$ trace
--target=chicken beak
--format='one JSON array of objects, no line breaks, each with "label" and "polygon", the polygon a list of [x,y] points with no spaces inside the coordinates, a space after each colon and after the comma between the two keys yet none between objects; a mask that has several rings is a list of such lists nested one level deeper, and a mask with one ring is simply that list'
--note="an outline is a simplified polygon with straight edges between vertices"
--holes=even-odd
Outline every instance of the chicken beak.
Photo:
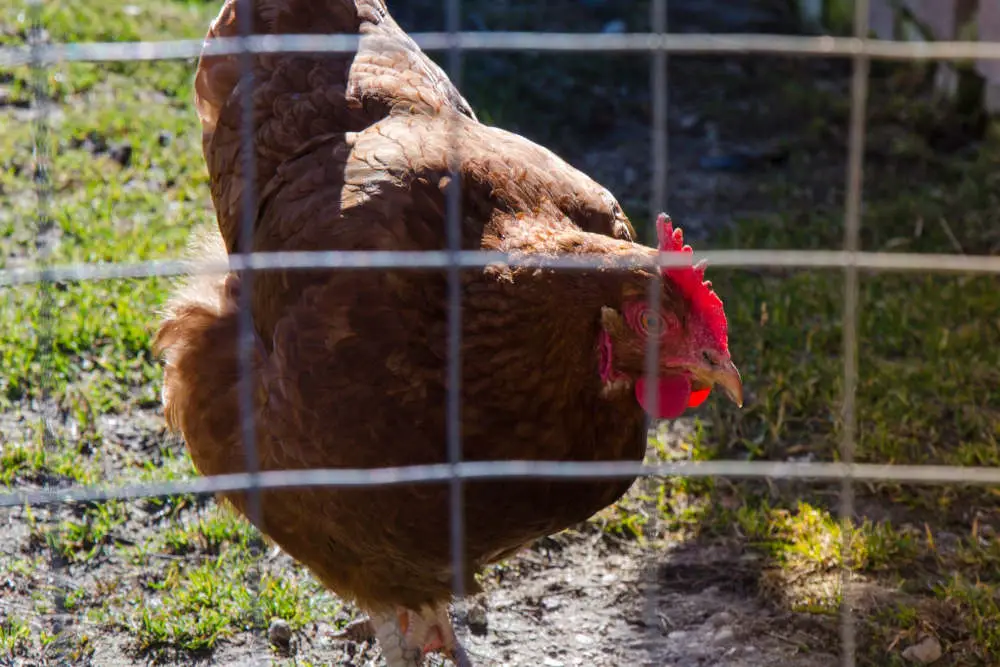
[{"label": "chicken beak", "polygon": [[738,407],[742,408],[743,404],[743,388],[740,373],[731,360],[727,360],[718,368],[712,370],[711,377],[712,381],[720,386],[726,394]]}]

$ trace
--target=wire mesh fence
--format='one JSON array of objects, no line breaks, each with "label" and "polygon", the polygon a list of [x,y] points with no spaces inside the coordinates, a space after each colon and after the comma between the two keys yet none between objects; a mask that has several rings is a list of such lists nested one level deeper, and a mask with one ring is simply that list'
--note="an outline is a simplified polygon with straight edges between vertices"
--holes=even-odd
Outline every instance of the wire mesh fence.
[{"label": "wire mesh fence", "polygon": [[[46,109],[45,69],[57,63],[183,59],[205,54],[238,54],[242,71],[244,179],[241,245],[224,263],[179,260],[49,266],[42,252],[35,266],[0,269],[0,288],[32,284],[238,272],[245,287],[240,293],[242,382],[240,397],[247,473],[158,483],[47,489],[14,489],[0,493],[0,507],[249,490],[258,504],[260,490],[308,486],[363,487],[442,482],[451,484],[452,547],[455,592],[462,595],[463,484],[472,480],[530,478],[541,479],[628,478],[642,475],[826,480],[841,482],[841,515],[845,520],[854,515],[853,486],[856,481],[888,481],[925,484],[1000,484],[1000,468],[855,463],[858,362],[858,285],[861,272],[931,272],[1000,275],[1000,257],[861,251],[862,184],[870,61],[879,59],[908,60],[1000,59],[1000,44],[972,42],[891,42],[868,39],[868,1],[855,2],[855,37],[690,34],[670,33],[667,24],[667,0],[653,2],[651,34],[492,33],[460,31],[461,1],[446,0],[447,32],[411,35],[425,51],[448,51],[447,71],[460,89],[462,54],[467,51],[616,52],[649,53],[652,63],[651,209],[667,209],[667,59],[670,54],[733,55],[772,54],[793,57],[847,57],[853,61],[843,243],[842,251],[811,251],[750,249],[699,252],[712,266],[735,268],[786,268],[839,270],[844,273],[843,372],[842,425],[838,463],[794,463],[731,460],[648,464],[517,461],[463,462],[461,423],[462,314],[460,270],[494,265],[542,267],[563,270],[634,268],[635,262],[625,263],[602,256],[522,257],[461,249],[459,144],[450,146],[452,181],[447,200],[447,250],[419,252],[348,251],[252,253],[256,182],[252,123],[253,55],[286,52],[353,54],[360,42],[355,35],[251,35],[250,10],[254,0],[240,0],[241,38],[187,41],[50,44],[42,41],[41,2],[32,3],[33,26],[28,46],[0,46],[0,68],[30,65],[35,75],[32,91],[36,108]],[[355,470],[261,471],[256,449],[251,372],[254,344],[250,305],[254,272],[277,269],[307,270],[446,269],[448,277],[447,462],[433,465]],[[48,125],[44,111],[35,115],[35,176],[39,235],[49,224],[50,174],[46,152]],[[842,604],[842,664],[854,665],[855,635],[851,606]],[[690,258],[660,255],[655,267],[690,266]],[[647,351],[647,374],[654,376],[659,348],[651,344]],[[842,587],[847,590],[851,563],[845,563]],[[252,517],[261,511],[257,503],[247,511]]]}]

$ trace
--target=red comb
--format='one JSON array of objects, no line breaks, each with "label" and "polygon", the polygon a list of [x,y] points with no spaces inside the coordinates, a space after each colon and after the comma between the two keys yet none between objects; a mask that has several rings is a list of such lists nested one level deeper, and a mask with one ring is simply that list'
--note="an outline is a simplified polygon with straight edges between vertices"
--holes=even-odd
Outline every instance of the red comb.
[{"label": "red comb", "polygon": [[[727,324],[722,301],[711,288],[711,282],[705,280],[706,263],[702,261],[690,267],[665,267],[661,270],[663,276],[672,280],[691,304],[692,311],[698,313],[716,342],[724,350],[728,347]],[[673,227],[671,219],[665,214],[661,213],[658,217],[656,223],[659,251],[663,253],[682,253],[693,254],[693,249],[683,243],[683,233],[681,229]]]}]

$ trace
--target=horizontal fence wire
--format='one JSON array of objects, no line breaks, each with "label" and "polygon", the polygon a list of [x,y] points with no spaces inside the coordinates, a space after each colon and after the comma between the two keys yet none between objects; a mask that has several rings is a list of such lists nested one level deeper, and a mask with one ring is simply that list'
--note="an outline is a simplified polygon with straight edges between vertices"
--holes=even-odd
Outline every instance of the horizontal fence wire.
[{"label": "horizontal fence wire", "polygon": [[[879,60],[1000,60],[1000,43],[948,41],[936,42],[910,42],[887,40],[865,40],[847,37],[743,34],[564,33],[542,32],[461,32],[454,35],[444,32],[411,33],[411,38],[425,51],[446,51],[453,44],[463,51],[516,52],[532,51],[577,53],[582,52],[626,53],[659,51],[673,54],[708,55],[764,55],[814,57],[853,57],[860,55]],[[355,35],[260,35],[247,38],[245,48],[241,38],[216,38],[207,43],[200,40],[174,40],[131,42],[102,42],[50,44],[38,49],[37,58],[43,65],[67,62],[147,61],[196,58],[202,55],[236,55],[246,50],[252,53],[309,52],[354,53],[363,38]],[[32,59],[30,49],[22,46],[2,46],[0,50],[0,68],[27,65]]]},{"label": "horizontal fence wire", "polygon": [[334,269],[345,270],[386,269],[416,270],[425,269],[446,269],[453,263],[467,269],[494,266],[545,268],[564,270],[617,270],[683,267],[702,261],[716,268],[792,270],[797,269],[842,269],[850,266],[873,272],[920,272],[978,274],[1000,274],[1000,256],[979,255],[827,251],[772,250],[701,250],[693,257],[664,255],[648,259],[636,259],[589,254],[542,257],[518,256],[504,253],[470,250],[457,252],[445,251],[315,251],[232,254],[226,259],[202,261],[178,260],[155,260],[115,263],[78,263],[41,268],[27,267],[0,269],[0,288],[54,281],[61,282],[219,274],[249,269],[257,271]]},{"label": "horizontal fence wire", "polygon": [[622,479],[653,476],[665,477],[803,480],[817,482],[838,482],[846,478],[859,482],[925,485],[1000,485],[1000,468],[925,465],[717,460],[713,461],[682,461],[663,463],[540,461],[503,460],[355,469],[324,469],[265,471],[253,475],[245,473],[197,477],[192,479],[105,486],[87,486],[53,489],[27,489],[0,493],[0,507],[150,498],[191,494],[200,495],[249,490],[255,485],[260,489],[269,490],[313,487],[370,488],[414,484],[448,482],[454,477],[467,481],[517,479],[577,481],[583,479]]}]

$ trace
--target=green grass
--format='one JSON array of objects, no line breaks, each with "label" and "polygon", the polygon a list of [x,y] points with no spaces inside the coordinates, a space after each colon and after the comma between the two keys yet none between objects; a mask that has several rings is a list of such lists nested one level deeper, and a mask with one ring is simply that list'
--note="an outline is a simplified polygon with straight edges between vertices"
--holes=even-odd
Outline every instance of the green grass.
[{"label": "green grass", "polygon": [[[179,255],[191,226],[212,219],[205,195],[206,178],[191,97],[191,63],[156,62],[116,64],[75,64],[52,71],[50,92],[61,105],[50,131],[52,197],[49,214],[58,231],[49,260],[56,263],[134,261]],[[156,397],[150,391],[160,373],[148,350],[148,337],[169,284],[164,279],[65,284],[50,288],[7,289],[0,304],[0,401],[14,402],[39,390],[44,374],[58,394],[78,385],[102,412],[130,400],[153,402]],[[202,3],[131,3],[138,13],[131,16],[122,4],[108,9],[96,1],[47,4],[45,21],[53,41],[158,39],[202,36],[213,7]],[[29,177],[33,128],[29,120],[7,122],[0,143],[0,190],[6,199],[5,216],[14,245],[7,251],[24,255],[34,227],[36,201]],[[24,29],[22,5],[8,1],[0,4],[0,21]],[[26,94],[29,71],[14,70],[11,89]],[[113,159],[113,148],[131,147],[129,163]]]},{"label": "green grass", "polygon": [[[693,481],[665,494],[664,513],[694,534],[735,536],[767,563],[760,586],[771,598],[797,611],[826,615],[835,613],[842,596],[838,573],[844,562],[844,531],[848,531],[849,561],[858,579],[886,591],[861,609],[863,659],[874,665],[887,664],[886,646],[930,631],[942,641],[951,664],[994,664],[1000,657],[1000,615],[995,597],[1000,579],[1000,553],[995,536],[1000,518],[995,490],[955,486],[925,487],[889,483],[857,484],[859,516],[847,526],[836,518],[837,491],[820,485],[782,485],[769,489],[755,482],[724,487]],[[937,276],[916,272],[907,274],[864,274],[860,282],[856,460],[860,462],[1000,466],[1000,291],[996,277]],[[837,461],[842,434],[843,368],[842,335],[844,284],[840,272],[738,272],[709,269],[714,283],[728,307],[733,355],[746,378],[751,398],[741,412],[716,402],[703,411],[708,436],[696,439],[694,457],[786,460],[792,456]],[[972,157],[944,158],[926,150],[903,171],[887,178],[884,170],[870,169],[863,244],[868,250],[926,252],[996,253],[1000,221],[995,192],[1000,140],[991,133]],[[748,220],[714,244],[723,247],[836,247],[843,231],[839,206],[792,209],[766,220]],[[797,196],[784,192],[793,206]]]},{"label": "green grass", "polygon": [[[772,485],[670,480],[660,491],[661,514],[677,533],[700,539],[736,539],[765,562],[759,589],[770,599],[794,611],[833,618],[841,599],[840,573],[847,530],[850,563],[860,581],[885,591],[862,609],[862,659],[876,666],[894,658],[884,651],[895,639],[902,646],[928,630],[939,637],[952,664],[994,664],[1000,657],[1000,619],[996,599],[1000,565],[996,536],[1000,518],[996,490],[955,486],[923,487],[886,483],[857,485],[859,517],[846,526],[837,517],[837,489],[821,485]],[[938,276],[916,272],[904,274],[863,274],[860,282],[856,460],[860,462],[1000,466],[1000,290],[996,276]],[[844,281],[840,271],[735,271],[709,268],[709,273],[728,310],[731,349],[747,383],[746,408],[737,411],[717,399],[699,412],[700,425],[681,457],[838,460],[842,434]],[[905,142],[872,140],[869,157],[909,161],[908,168],[869,168],[863,229],[864,249],[882,251],[995,253],[1000,247],[1000,217],[995,186],[1000,164],[1000,139],[991,132],[972,156],[940,158],[913,129],[921,123],[893,117],[908,133]],[[729,233],[712,239],[711,247],[832,248],[842,242],[841,193],[825,206],[783,182],[766,182],[761,187],[785,209],[765,219],[745,219]],[[617,534],[647,517],[641,503],[630,500],[606,528]],[[792,169],[810,169],[811,157],[802,154]]]},{"label": "green grass", "polygon": [[[276,569],[262,561],[259,534],[227,509],[204,511],[195,496],[183,495],[131,503],[98,503],[61,510],[27,508],[20,517],[28,528],[25,548],[68,566],[90,566],[105,574],[63,593],[35,579],[32,562],[10,555],[0,560],[35,600],[30,618],[43,618],[60,608],[82,616],[86,631],[69,639],[69,647],[54,655],[44,620],[38,628],[10,615],[0,629],[0,660],[37,651],[72,662],[92,654],[94,634],[126,631],[133,648],[152,658],[164,652],[201,652],[236,634],[266,627],[272,617],[283,618],[296,630],[315,620],[330,619],[340,604],[298,567]],[[26,414],[0,430],[0,483],[6,486],[104,483],[110,471],[117,482],[185,479],[194,473],[189,457],[164,444],[140,453],[109,441],[102,426],[110,415],[123,419],[159,403],[160,367],[148,348],[170,281],[160,279],[72,283],[0,290],[0,404],[6,415]],[[48,261],[55,263],[137,261],[181,256],[192,227],[213,220],[191,88],[192,62],[58,65],[46,80],[57,108],[50,116],[51,194],[49,213],[56,229]],[[218,8],[216,3],[141,0],[109,6],[95,0],[46,4],[45,23],[53,41],[200,38]],[[36,198],[30,177],[34,126],[19,103],[0,109],[0,266],[34,261]],[[18,43],[27,25],[21,2],[0,0],[0,40]],[[3,75],[10,100],[28,100],[30,71],[25,67]],[[46,425],[28,408],[45,390],[62,417]],[[125,147],[132,149],[129,161],[120,159]]]},{"label": "green grass", "polygon": [[199,518],[194,525],[173,526],[164,533],[163,540],[170,552],[180,555],[198,550],[212,554],[219,554],[224,545],[232,544],[245,548],[249,546],[257,533],[246,523],[229,512],[215,514],[207,518]]},{"label": "green grass", "polygon": [[[951,664],[996,664],[1000,659],[998,495],[989,489],[858,483],[858,518],[846,524],[836,517],[836,491],[824,486],[669,480],[603,512],[594,522],[619,539],[648,539],[657,524],[691,540],[732,540],[761,560],[760,591],[777,605],[830,621],[841,599],[839,570],[847,560],[860,581],[879,591],[860,607],[862,658],[872,665],[897,664],[899,646],[929,631],[941,640]],[[96,632],[126,631],[133,645],[152,657],[168,651],[205,651],[277,615],[298,628],[336,613],[339,604],[298,568],[276,571],[261,560],[258,534],[226,510],[210,509],[190,495],[132,503],[102,503],[57,512],[33,508],[22,515],[35,555],[4,555],[1,569],[21,587],[45,587],[32,576],[52,556],[78,568],[108,566],[114,573],[60,596],[63,608],[86,616],[90,625],[61,656],[88,656]],[[157,403],[160,369],[148,346],[169,281],[151,279],[0,289],[0,409],[29,423],[0,432],[0,485],[66,484],[182,479],[195,474],[187,455],[166,445],[138,452],[112,442],[104,428],[110,415],[125,419]],[[118,262],[180,256],[192,227],[213,221],[191,93],[192,62],[59,65],[45,80],[58,106],[51,119],[53,262]],[[1000,465],[1000,296],[996,277],[933,276],[919,273],[861,276],[857,460],[870,462]],[[841,435],[843,280],[839,271],[734,271],[715,268],[709,274],[727,305],[733,354],[746,380],[747,406],[739,412],[714,399],[698,413],[697,429],[683,448],[660,457],[837,460]],[[862,240],[867,251],[996,253],[1000,247],[1000,137],[991,132],[974,151],[942,150],[937,143],[953,119],[887,78],[874,86]],[[470,56],[464,90],[483,118],[546,140],[563,141],[581,124],[599,134],[607,115],[639,113],[647,101],[623,98],[607,86],[619,80],[595,60],[524,55],[504,60]],[[776,213],[746,220],[697,247],[832,248],[842,243],[842,178],[804,184],[781,174],[761,174],[760,189]],[[139,0],[108,6],[96,0],[46,3],[46,25],[53,41],[201,38],[217,3]],[[25,67],[0,76],[14,104],[0,109],[0,266],[32,261],[36,205],[31,177],[33,124],[23,108],[31,73]],[[844,100],[788,83],[780,89],[786,106],[813,119],[787,170],[807,174],[843,150]],[[53,638],[27,621],[53,609],[40,597],[37,610],[19,610],[0,623],[0,660],[53,648]],[[27,26],[21,2],[0,0],[0,43],[19,43]],[[44,387],[73,428],[43,425],[29,407]],[[481,14],[493,29],[535,27],[538,16]],[[591,104],[577,110],[579,123],[566,122],[565,98]],[[646,71],[616,60],[621,77],[645,80]],[[709,113],[730,114],[728,98]],[[132,149],[129,162],[116,159],[125,145]],[[510,78],[511,87],[481,83]]]},{"label": "green grass", "polygon": [[116,532],[125,522],[127,516],[125,506],[119,502],[97,503],[85,508],[78,518],[66,519],[51,527],[43,527],[37,523],[33,530],[35,539],[46,544],[50,552],[59,556],[69,562],[82,562],[89,561],[101,555],[104,550],[115,543]]},{"label": "green grass", "polygon": [[[775,604],[821,622],[831,630],[829,648],[836,645],[837,610],[842,600],[841,569],[848,562],[863,599],[854,601],[860,621],[860,659],[867,665],[903,664],[900,651],[926,633],[936,635],[945,649],[944,665],[991,665],[1000,660],[1000,612],[998,608],[1000,504],[995,489],[957,486],[927,487],[889,483],[856,483],[857,515],[847,524],[838,519],[838,487],[831,484],[738,482],[672,479],[634,495],[598,516],[595,522],[611,535],[653,537],[659,529],[674,537],[725,545],[753,556],[760,565],[755,577],[759,593]],[[861,274],[859,292],[859,351],[855,458],[858,462],[974,466],[1000,466],[1000,283],[995,276],[934,275],[917,270],[910,273]],[[745,379],[747,402],[741,411],[715,398],[696,414],[696,430],[681,447],[658,452],[659,458],[839,461],[842,435],[844,278],[841,271],[729,270],[709,267],[709,276],[726,304],[732,353]],[[990,126],[980,141],[955,149],[971,122],[928,104],[911,84],[912,72],[889,71],[873,81],[861,239],[865,251],[996,254],[1000,251],[1000,133]],[[745,218],[695,248],[836,249],[843,243],[843,172],[828,169],[844,146],[847,109],[842,99],[790,82],[779,87],[784,102],[812,120],[784,170],[759,174],[759,194],[773,203],[774,214]],[[651,521],[649,497],[657,499],[660,522]],[[725,116],[725,105],[707,113]],[[816,171],[817,177],[787,178]]]},{"label": "green grass", "polygon": [[956,534],[928,516],[923,523],[862,520],[845,524],[826,508],[784,498],[768,501],[765,494],[743,490],[722,506],[711,492],[719,489],[703,486],[695,491],[696,509],[675,517],[679,525],[702,538],[710,536],[738,537],[744,548],[764,558],[757,584],[761,593],[778,605],[803,614],[829,619],[832,626],[842,600],[841,569],[847,561],[852,569],[854,583],[863,591],[853,605],[860,622],[863,664],[880,665],[892,657],[885,651],[892,641],[915,640],[920,633],[930,631],[939,638],[954,664],[992,664],[1000,648],[996,591],[1000,569],[1000,549],[993,531]]},{"label": "green grass", "polygon": [[28,646],[31,634],[29,626],[22,619],[15,617],[10,617],[0,624],[0,650],[10,659],[22,654]]},{"label": "green grass", "polygon": [[[270,617],[284,618],[296,631],[305,623],[331,617],[340,606],[301,570],[270,572],[258,566],[259,556],[248,548],[251,531],[241,519],[209,517],[188,528],[175,518],[159,538],[129,524],[121,503],[102,503],[86,509],[81,516],[33,522],[32,539],[46,550],[70,563],[106,563],[118,554],[159,578],[138,595],[66,597],[66,609],[86,613],[97,628],[125,630],[137,649],[153,657],[164,650],[197,652],[214,647],[218,641],[253,628],[266,628]],[[191,227],[211,219],[198,133],[186,92],[176,103],[157,101],[148,93],[163,77],[140,78],[141,72],[113,74],[94,84],[82,73],[81,84],[93,96],[88,104],[67,112],[57,133],[59,144],[53,152],[55,189],[52,213],[60,231],[52,262],[110,262],[180,256]],[[90,484],[101,482],[102,438],[94,418],[158,403],[159,365],[149,352],[149,340],[169,286],[168,280],[146,280],[66,284],[49,291],[34,288],[6,290],[0,305],[0,401],[12,407],[39,395],[40,377],[46,373],[55,400],[69,409],[84,436],[46,444],[5,442],[0,460],[0,481],[8,485],[61,480]],[[112,462],[120,481],[181,479],[194,473],[188,457],[173,457],[169,452],[156,464],[117,458]],[[80,145],[86,137],[99,137],[110,145],[126,140],[134,147],[131,164],[123,167],[105,155],[93,155]],[[0,637],[0,651],[25,652],[42,640],[23,626],[10,625]],[[175,517],[196,504],[192,495],[148,500],[146,509]],[[161,574],[159,554],[185,556]],[[26,192],[31,185],[13,177],[5,192]],[[86,655],[89,639],[85,634],[74,646],[75,655]],[[32,206],[27,199],[16,215],[29,220]],[[141,542],[131,547],[121,542],[138,534]],[[20,126],[21,140],[28,141],[27,127]]]},{"label": "green grass", "polygon": [[128,605],[133,609],[124,626],[134,637],[140,650],[153,652],[170,649],[198,652],[213,648],[219,641],[249,628],[265,629],[272,618],[284,619],[295,631],[316,620],[332,619],[341,605],[312,579],[300,572],[268,571],[260,566],[256,547],[260,542],[259,534],[228,509],[220,509],[187,525],[176,524],[163,533],[162,542],[166,551],[188,557],[177,560],[145,585],[147,591],[132,595],[139,604]]},{"label": "green grass", "polygon": [[78,459],[74,452],[63,450],[51,451],[42,445],[25,445],[7,442],[0,457],[0,483],[7,486],[34,480],[47,481],[63,480],[81,483],[95,482],[95,477]]}]

